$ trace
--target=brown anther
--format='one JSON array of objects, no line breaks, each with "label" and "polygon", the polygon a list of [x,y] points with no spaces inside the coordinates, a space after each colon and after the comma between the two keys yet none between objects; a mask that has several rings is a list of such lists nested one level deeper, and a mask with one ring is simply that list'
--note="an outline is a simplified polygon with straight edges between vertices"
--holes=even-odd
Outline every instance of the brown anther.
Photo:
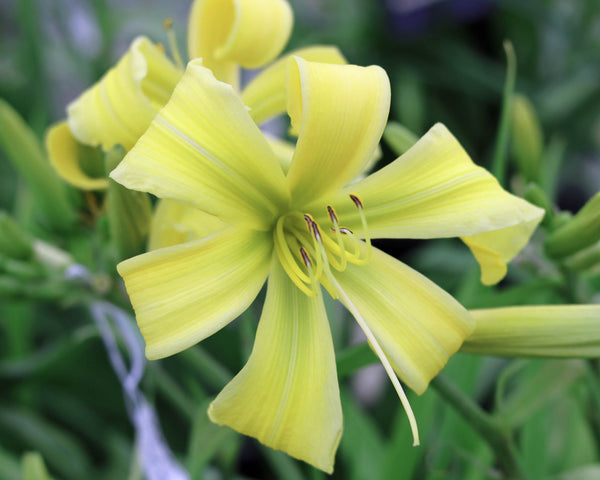
[{"label": "brown anther", "polygon": [[166,17],[163,23],[163,28],[166,30],[171,30],[172,27],[174,22],[172,17]]},{"label": "brown anther", "polygon": [[312,265],[312,263],[308,254],[304,248],[302,247],[300,247],[300,252],[304,263],[307,268],[310,268]]},{"label": "brown anther", "polygon": [[331,221],[334,225],[337,225],[338,223],[338,219],[332,206],[327,206],[328,213]]},{"label": "brown anther", "polygon": [[312,227],[313,221],[312,217],[308,214],[304,214],[304,218],[306,223],[307,223],[307,227],[309,232],[312,233]]},{"label": "brown anther", "polygon": [[319,243],[322,243],[322,239],[321,235],[320,230],[317,223],[313,221],[312,224],[313,229],[313,233],[315,237]]},{"label": "brown anther", "polygon": [[360,210],[361,210],[364,208],[362,202],[358,196],[354,194],[350,194],[349,196],[354,203],[356,207]]}]

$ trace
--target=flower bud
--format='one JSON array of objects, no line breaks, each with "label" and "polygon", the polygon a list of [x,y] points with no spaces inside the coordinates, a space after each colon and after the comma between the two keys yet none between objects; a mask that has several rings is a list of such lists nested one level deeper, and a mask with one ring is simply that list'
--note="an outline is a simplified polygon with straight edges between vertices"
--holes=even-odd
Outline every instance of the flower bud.
[{"label": "flower bud", "polygon": [[475,330],[466,340],[461,349],[465,352],[506,357],[577,357],[596,358],[600,356],[600,305],[554,305],[550,306],[526,306],[471,310],[470,312],[475,321]]},{"label": "flower bud", "polygon": [[[149,231],[152,212],[152,208],[149,196],[143,192],[129,190],[109,178],[107,200],[108,219],[111,239],[117,252],[117,256],[119,260],[135,256],[143,251]],[[107,175],[115,168],[126,153],[122,147],[115,147],[106,154],[105,161]]]},{"label": "flower bud", "polygon": [[587,202],[581,210],[571,219],[566,223],[558,228],[546,239],[545,246],[546,253],[552,258],[559,259],[566,257],[594,244],[600,240],[600,191]]},{"label": "flower bud", "polygon": [[69,202],[66,189],[49,164],[38,139],[15,110],[4,101],[0,100],[0,145],[15,168],[23,177],[36,198],[36,206],[44,215],[47,222],[53,227],[60,230],[67,230],[76,219],[75,209]]},{"label": "flower bud", "polygon": [[512,118],[511,127],[511,139],[512,149],[518,169],[528,182],[534,182],[539,179],[543,148],[543,138],[541,128],[533,106],[529,100],[523,95],[517,94],[513,96],[511,114]]}]

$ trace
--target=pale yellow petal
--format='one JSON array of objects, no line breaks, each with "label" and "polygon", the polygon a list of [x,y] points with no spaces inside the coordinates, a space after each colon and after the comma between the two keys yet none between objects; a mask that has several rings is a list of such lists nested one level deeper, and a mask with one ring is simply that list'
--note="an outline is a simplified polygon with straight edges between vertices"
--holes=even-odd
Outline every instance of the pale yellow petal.
[{"label": "pale yellow petal", "polygon": [[192,6],[188,23],[188,52],[191,59],[203,57],[205,66],[212,70],[217,78],[238,88],[239,79],[238,65],[247,68],[257,68],[273,60],[283,49],[289,38],[293,22],[293,15],[289,4],[284,0],[195,0]]},{"label": "pale yellow petal", "polygon": [[294,156],[287,178],[292,194],[293,205],[300,207],[306,203],[336,191],[359,174],[371,159],[381,137],[389,111],[390,99],[390,87],[388,78],[384,70],[376,66],[364,67],[309,62],[295,56],[289,63],[288,80],[289,95],[288,108],[293,128],[300,132]]},{"label": "pale yellow petal", "polygon": [[69,128],[80,143],[92,146],[101,146],[106,152],[118,144],[129,150],[148,126],[156,113],[167,101],[171,93],[183,73],[171,63],[162,50],[144,37],[138,37],[132,44],[130,48],[117,64],[104,75],[102,79],[85,92],[67,107]]},{"label": "pale yellow petal", "polygon": [[84,190],[103,190],[107,188],[108,184],[107,178],[94,178],[87,175],[83,170],[80,163],[79,154],[79,145],[77,141],[73,136],[65,120],[50,127],[47,132],[45,142],[50,163],[59,175],[63,179],[70,184]]},{"label": "pale yellow petal", "polygon": [[419,394],[424,392],[429,382],[443,367],[473,329],[473,320],[465,309],[451,296],[425,277],[392,257],[374,248],[372,260],[367,264],[361,266],[350,264],[344,272],[334,274],[339,284],[358,310],[376,338],[400,379]]},{"label": "pale yellow petal", "polygon": [[287,174],[290,165],[294,154],[295,145],[287,141],[265,133],[265,137],[266,137],[275,155],[279,162],[281,168],[285,175]]},{"label": "pale yellow petal", "polygon": [[161,358],[181,351],[211,335],[233,320],[249,306],[260,290],[267,276],[271,258],[272,241],[268,233],[232,228],[228,228],[202,239],[150,252],[121,262],[117,268],[124,281],[136,315],[136,319],[146,343],[146,354],[149,359]]},{"label": "pale yellow petal", "polygon": [[278,60],[264,69],[245,86],[242,92],[242,100],[250,109],[250,116],[259,124],[274,116],[285,113],[287,97],[286,88],[286,77],[289,60],[291,56],[296,56],[309,61],[334,64],[346,64],[346,60],[337,47],[328,46],[313,46],[296,50]]},{"label": "pale yellow petal", "polygon": [[481,282],[486,285],[492,285],[497,283],[505,277],[507,270],[507,263],[511,261],[527,244],[533,232],[536,228],[540,221],[537,217],[529,221],[524,221],[514,226],[510,227],[461,238],[470,249],[479,264],[481,272]]},{"label": "pale yellow petal", "polygon": [[209,416],[213,422],[230,426],[241,433],[255,437],[266,445],[283,451],[329,473],[333,471],[334,456],[342,433],[342,417],[332,340],[322,296],[308,297],[292,283],[274,255],[272,272],[269,278],[266,301],[259,324],[253,351],[246,365],[218,396],[209,408]]},{"label": "pale yellow petal", "polygon": [[153,215],[148,243],[148,250],[154,250],[183,243],[208,236],[227,227],[225,223],[217,217],[206,213],[194,207],[171,200],[161,199],[157,204]]},{"label": "pale yellow petal", "polygon": [[[348,197],[349,193],[357,194],[362,201],[371,238],[431,238],[471,236],[485,232],[513,227],[519,231],[518,245],[527,241],[544,215],[544,210],[503,190],[494,177],[486,170],[475,165],[453,135],[441,124],[437,124],[409,150],[393,162],[365,179],[347,187],[330,202],[337,212],[341,224],[363,236],[361,218],[353,203]],[[327,211],[323,207],[317,210],[322,211],[319,220],[327,221]]]},{"label": "pale yellow petal", "polygon": [[192,205],[229,223],[267,229],[275,216],[288,203],[284,175],[272,150],[263,135],[249,116],[243,104],[230,85],[217,81],[210,70],[202,66],[198,59],[190,62],[182,79],[165,108],[161,110],[146,132],[117,168],[110,176],[130,189],[150,192],[161,198],[173,199]]},{"label": "pale yellow petal", "polygon": [[596,358],[600,357],[600,305],[554,305],[550,306],[524,306],[474,310],[469,311],[475,320],[475,330],[462,346],[461,351],[496,356],[521,357],[587,357]]}]

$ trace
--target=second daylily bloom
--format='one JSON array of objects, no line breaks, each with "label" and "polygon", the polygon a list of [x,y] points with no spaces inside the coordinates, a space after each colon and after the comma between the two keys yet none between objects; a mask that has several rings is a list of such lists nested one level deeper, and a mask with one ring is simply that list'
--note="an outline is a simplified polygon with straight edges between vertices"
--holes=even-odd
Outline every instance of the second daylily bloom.
[{"label": "second daylily bloom", "polygon": [[[57,124],[48,131],[46,143],[52,165],[65,180],[80,188],[89,190],[106,189],[106,178],[91,177],[80,164],[79,145],[98,147],[107,152],[117,145],[129,150],[147,128],[158,110],[165,105],[184,71],[173,37],[172,42],[174,62],[168,58],[162,46],[155,44],[145,37],[139,37],[133,41],[125,55],[102,78],[67,107],[67,120]],[[194,0],[188,22],[188,50],[190,58],[204,57],[205,64],[214,69],[216,77],[238,87],[240,67],[257,68],[273,60],[283,50],[291,32],[293,17],[289,4],[284,0]],[[318,55],[332,55],[332,62],[341,57],[333,48],[323,48]],[[259,103],[265,102],[262,97],[255,100]],[[269,93],[261,89],[259,93]]]},{"label": "second daylily bloom", "polygon": [[371,245],[370,238],[388,237],[427,238],[470,235],[527,224],[529,238],[543,211],[504,191],[489,173],[475,165],[444,125],[435,125],[410,151],[382,170],[348,186],[370,160],[384,129],[390,105],[390,83],[382,68],[321,64],[294,58],[289,62],[287,103],[292,125],[300,135],[286,175],[271,148],[232,86],[218,81],[198,60],[190,62],[169,103],[159,112],[149,129],[110,176],[127,187],[191,205],[223,222],[207,237],[136,256],[119,265],[146,344],[146,354],[151,360],[177,353],[216,332],[249,307],[268,278],[267,294],[253,350],[246,366],[219,395],[209,408],[209,417],[330,473],[343,427],[333,348],[320,285],[346,306],[360,324],[405,403],[396,375],[420,394],[474,328],[469,313],[444,291],[415,271]]}]

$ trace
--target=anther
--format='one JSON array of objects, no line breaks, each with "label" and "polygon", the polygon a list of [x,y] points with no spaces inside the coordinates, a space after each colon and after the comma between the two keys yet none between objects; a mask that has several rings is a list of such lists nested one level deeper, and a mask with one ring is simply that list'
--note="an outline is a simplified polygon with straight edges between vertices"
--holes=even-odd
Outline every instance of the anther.
[{"label": "anther", "polygon": [[338,222],[338,219],[332,206],[327,206],[328,213],[331,221],[333,224],[337,226]]},{"label": "anther", "polygon": [[366,218],[364,211],[364,206],[361,200],[358,196],[354,194],[349,194],[351,200],[352,200],[359,212],[363,229],[363,234],[367,249],[366,254],[366,258],[362,261],[365,263],[369,261],[371,257],[372,253],[372,245],[368,230]]},{"label": "anther", "polygon": [[338,231],[342,234],[347,235],[352,235],[353,233],[351,230],[345,227],[338,227],[337,229],[333,227],[330,227],[331,231],[336,232],[334,231]]},{"label": "anther", "polygon": [[364,207],[362,202],[358,196],[354,194],[350,194],[349,196],[357,208],[357,209],[362,210],[363,210]]},{"label": "anther", "polygon": [[179,68],[183,70],[184,66],[177,44],[176,38],[172,27],[174,22],[172,18],[168,17],[163,21],[163,27],[166,32],[169,46],[173,59],[175,63]]},{"label": "anther", "polygon": [[312,266],[312,263],[308,254],[304,248],[305,247],[300,247],[300,252],[305,265],[309,270]]}]

